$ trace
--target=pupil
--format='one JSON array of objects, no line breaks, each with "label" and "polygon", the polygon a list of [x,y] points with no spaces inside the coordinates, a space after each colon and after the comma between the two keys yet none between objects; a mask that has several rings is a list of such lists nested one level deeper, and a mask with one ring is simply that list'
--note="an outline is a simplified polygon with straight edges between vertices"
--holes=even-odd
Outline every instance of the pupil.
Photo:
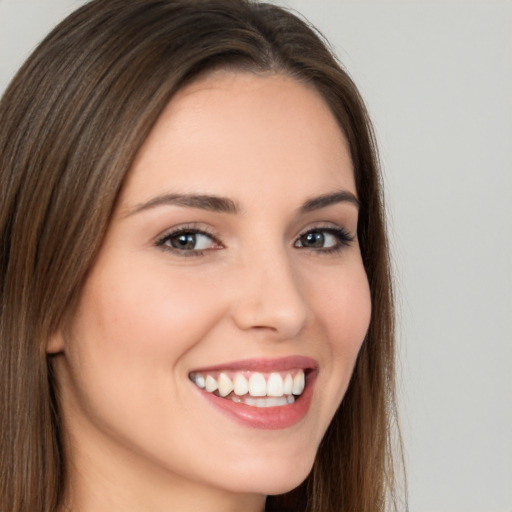
[{"label": "pupil", "polygon": [[304,246],[317,248],[325,246],[324,245],[324,237],[323,233],[319,232],[313,232],[306,234],[303,243]]},{"label": "pupil", "polygon": [[196,244],[196,236],[192,232],[187,234],[182,234],[174,238],[172,242],[173,247],[180,249],[193,249]]}]

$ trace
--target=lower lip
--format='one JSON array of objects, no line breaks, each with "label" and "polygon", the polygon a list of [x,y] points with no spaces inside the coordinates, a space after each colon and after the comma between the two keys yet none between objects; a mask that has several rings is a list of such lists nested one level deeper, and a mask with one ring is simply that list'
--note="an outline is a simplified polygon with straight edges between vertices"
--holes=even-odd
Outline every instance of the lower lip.
[{"label": "lower lip", "polygon": [[275,430],[290,427],[300,422],[308,413],[312,400],[316,378],[316,372],[312,372],[308,375],[306,386],[302,395],[296,398],[295,402],[291,404],[276,407],[260,408],[251,406],[241,403],[236,403],[229,399],[222,398],[202,390],[200,390],[202,395],[215,407],[223,413],[242,424],[254,428]]}]

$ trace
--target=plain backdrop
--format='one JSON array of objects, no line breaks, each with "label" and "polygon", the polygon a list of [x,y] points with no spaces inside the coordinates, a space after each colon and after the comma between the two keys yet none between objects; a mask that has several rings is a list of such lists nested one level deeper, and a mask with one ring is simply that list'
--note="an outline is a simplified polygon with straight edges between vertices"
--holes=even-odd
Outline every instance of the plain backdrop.
[{"label": "plain backdrop", "polygon": [[[512,68],[512,1],[404,1],[284,0],[279,2],[300,11],[325,34],[364,95],[376,129],[383,167],[397,282],[400,349],[400,397],[409,481],[410,512],[512,512]],[[70,0],[0,0],[0,93],[39,40],[58,21],[83,2]]]}]

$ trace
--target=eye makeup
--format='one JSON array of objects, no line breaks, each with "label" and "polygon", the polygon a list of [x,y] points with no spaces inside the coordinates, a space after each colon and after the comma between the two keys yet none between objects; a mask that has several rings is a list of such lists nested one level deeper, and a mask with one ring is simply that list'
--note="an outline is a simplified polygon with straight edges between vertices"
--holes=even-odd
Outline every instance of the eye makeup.
[{"label": "eye makeup", "polygon": [[[166,232],[155,241],[155,246],[183,257],[194,256],[204,256],[207,251],[222,249],[226,247],[221,243],[219,235],[204,226],[200,227],[195,224],[181,226]],[[294,240],[293,247],[323,254],[331,254],[339,252],[345,247],[349,246],[356,239],[345,228],[319,225],[306,229]]]},{"label": "eye makeup", "polygon": [[354,241],[355,237],[350,235],[346,229],[340,227],[326,226],[316,226],[307,230],[300,234],[293,247],[307,249],[326,254],[331,254],[341,251],[344,247],[348,246]]},{"label": "eye makeup", "polygon": [[171,252],[181,256],[203,256],[206,251],[222,249],[224,246],[220,241],[218,235],[204,226],[199,228],[197,224],[190,224],[181,226],[166,232],[155,240],[155,245],[163,250]]}]

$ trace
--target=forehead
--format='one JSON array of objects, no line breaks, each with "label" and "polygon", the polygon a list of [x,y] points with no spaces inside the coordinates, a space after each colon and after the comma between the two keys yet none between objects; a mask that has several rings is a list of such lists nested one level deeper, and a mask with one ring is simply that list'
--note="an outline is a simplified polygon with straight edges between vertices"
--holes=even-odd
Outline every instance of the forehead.
[{"label": "forehead", "polygon": [[176,94],[164,110],[152,131],[140,150],[128,177],[125,190],[136,193],[139,198],[163,191],[172,192],[200,192],[227,195],[252,195],[256,192],[273,196],[268,192],[286,190],[301,195],[318,195],[330,190],[343,188],[355,193],[352,164],[346,138],[325,101],[316,90],[286,75],[278,74],[258,74],[247,72],[216,71],[185,87]]}]

